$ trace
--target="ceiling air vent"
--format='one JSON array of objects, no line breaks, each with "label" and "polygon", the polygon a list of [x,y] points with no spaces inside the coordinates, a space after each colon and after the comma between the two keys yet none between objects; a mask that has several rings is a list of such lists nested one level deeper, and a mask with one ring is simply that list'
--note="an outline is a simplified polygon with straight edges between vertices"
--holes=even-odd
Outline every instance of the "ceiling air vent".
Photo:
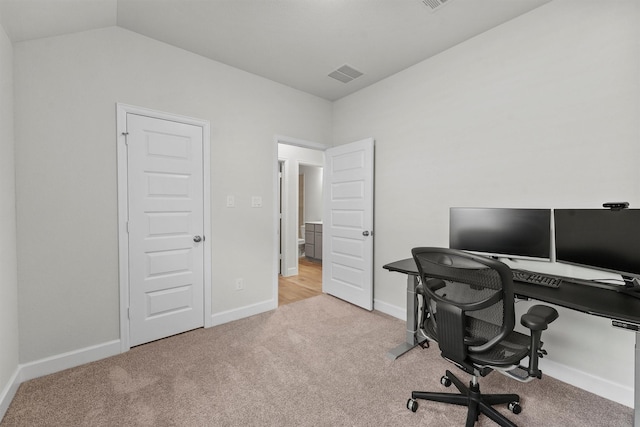
[{"label": "ceiling air vent", "polygon": [[425,5],[430,8],[430,10],[434,12],[440,9],[445,5],[454,0],[421,0],[421,2]]},{"label": "ceiling air vent", "polygon": [[363,75],[363,73],[347,65],[344,65],[331,73],[327,75],[344,83],[347,83]]}]

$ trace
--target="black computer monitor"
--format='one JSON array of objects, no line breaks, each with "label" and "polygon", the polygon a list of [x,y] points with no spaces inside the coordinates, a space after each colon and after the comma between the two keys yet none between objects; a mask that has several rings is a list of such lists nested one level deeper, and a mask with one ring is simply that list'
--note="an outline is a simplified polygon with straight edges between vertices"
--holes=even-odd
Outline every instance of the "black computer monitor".
[{"label": "black computer monitor", "polygon": [[625,209],[619,210],[597,209],[554,209],[556,257],[557,261],[609,271],[620,274],[627,278],[640,277],[640,209]]},{"label": "black computer monitor", "polygon": [[483,208],[451,207],[450,212],[450,229],[449,244],[450,248],[465,250],[499,257],[533,259],[550,261],[551,245],[551,209],[497,208]]}]

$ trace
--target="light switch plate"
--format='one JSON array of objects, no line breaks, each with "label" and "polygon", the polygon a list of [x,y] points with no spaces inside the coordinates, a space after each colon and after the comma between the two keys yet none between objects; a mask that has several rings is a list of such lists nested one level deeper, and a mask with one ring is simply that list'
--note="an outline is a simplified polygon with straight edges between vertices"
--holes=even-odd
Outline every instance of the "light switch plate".
[{"label": "light switch plate", "polygon": [[253,196],[252,199],[252,207],[256,207],[257,208],[262,207],[262,197],[258,196]]}]

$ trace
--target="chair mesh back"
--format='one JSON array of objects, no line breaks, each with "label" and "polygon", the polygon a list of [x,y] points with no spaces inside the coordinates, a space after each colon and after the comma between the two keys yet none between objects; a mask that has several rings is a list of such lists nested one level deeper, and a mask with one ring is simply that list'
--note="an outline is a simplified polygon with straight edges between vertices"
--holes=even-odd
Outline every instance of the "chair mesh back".
[{"label": "chair mesh back", "polygon": [[[515,321],[513,310],[513,299],[510,269],[504,264],[494,260],[469,254],[464,252],[441,248],[415,248],[413,254],[423,283],[429,296],[428,307],[430,312],[429,321],[434,322],[432,326],[441,349],[446,358],[463,358],[467,351],[473,351],[488,343],[496,342],[512,331]],[[438,327],[438,305],[444,311],[444,307],[455,306],[462,311],[462,322],[465,330],[455,334],[450,325]],[[436,286],[428,286],[431,279],[441,279]],[[505,277],[509,287],[505,289]],[[442,334],[452,335],[447,337]]]}]

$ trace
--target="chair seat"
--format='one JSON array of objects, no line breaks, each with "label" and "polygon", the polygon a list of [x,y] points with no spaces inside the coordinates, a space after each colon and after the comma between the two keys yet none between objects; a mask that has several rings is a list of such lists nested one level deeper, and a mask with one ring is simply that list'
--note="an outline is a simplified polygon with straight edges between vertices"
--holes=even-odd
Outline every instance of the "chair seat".
[{"label": "chair seat", "polygon": [[496,366],[500,367],[504,366],[517,365],[522,359],[528,355],[530,344],[530,337],[513,330],[508,336],[489,350],[484,352],[476,353],[469,350],[468,357],[474,364]]},{"label": "chair seat", "polygon": [[[475,352],[469,351],[468,356],[469,360],[474,363],[480,365],[491,365],[500,367],[516,365],[529,354],[530,341],[530,337],[516,331],[512,331],[505,339],[489,350],[484,352]],[[437,342],[437,332],[435,329],[435,322],[429,322],[423,325],[423,333],[432,340]],[[495,328],[495,326],[478,319],[469,319],[475,325],[482,323],[485,329],[490,329]]]}]

